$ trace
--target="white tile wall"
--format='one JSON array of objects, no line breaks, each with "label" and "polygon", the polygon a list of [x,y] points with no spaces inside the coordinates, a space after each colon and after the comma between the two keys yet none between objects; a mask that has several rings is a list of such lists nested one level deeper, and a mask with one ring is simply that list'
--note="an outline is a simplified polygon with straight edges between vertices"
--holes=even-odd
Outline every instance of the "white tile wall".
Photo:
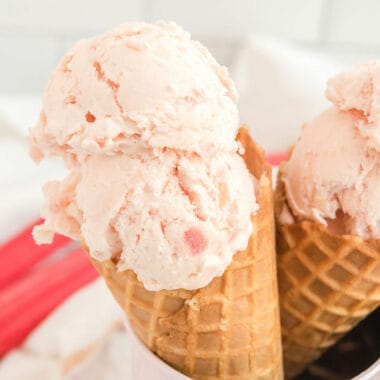
[{"label": "white tile wall", "polygon": [[372,44],[380,45],[380,0],[366,0],[362,1],[358,0],[333,0],[331,11],[330,40],[336,42],[363,44],[365,45]]},{"label": "white tile wall", "polygon": [[199,35],[207,35],[223,37],[238,37],[246,34],[250,31],[252,11],[254,6],[255,1],[249,0],[193,0],[189,1],[169,0],[152,0],[147,2],[148,6],[145,7],[146,16],[149,21],[154,21],[158,19],[163,19],[174,20],[188,30]]},{"label": "white tile wall", "polygon": [[257,33],[266,34],[283,38],[305,41],[315,41],[319,37],[323,4],[324,0],[289,0],[285,1],[271,0],[257,0],[253,2],[254,6],[252,14],[251,25],[251,31]]},{"label": "white tile wall", "polygon": [[84,30],[99,30],[111,27],[126,20],[137,20],[142,17],[141,10],[142,2],[137,0],[66,0],[62,1],[52,0],[0,0],[0,26],[7,26],[37,29],[38,30],[61,31],[71,33]]},{"label": "white tile wall", "polygon": [[30,36],[26,37],[4,32],[0,34],[0,93],[18,92],[22,93],[36,90],[40,90],[47,80],[49,74],[54,67],[56,60],[56,42],[54,38],[46,36],[40,37]]},{"label": "white tile wall", "polygon": [[189,1],[173,0],[67,0],[63,1],[41,0],[0,0],[0,93],[41,92],[49,72],[63,54],[76,40],[102,31],[122,22],[132,20],[144,20],[171,19],[185,27],[195,37],[207,45],[219,61],[228,65],[232,64],[236,52],[245,36],[253,33],[266,34],[294,41],[305,46],[346,57],[380,57],[380,0],[193,0]]}]

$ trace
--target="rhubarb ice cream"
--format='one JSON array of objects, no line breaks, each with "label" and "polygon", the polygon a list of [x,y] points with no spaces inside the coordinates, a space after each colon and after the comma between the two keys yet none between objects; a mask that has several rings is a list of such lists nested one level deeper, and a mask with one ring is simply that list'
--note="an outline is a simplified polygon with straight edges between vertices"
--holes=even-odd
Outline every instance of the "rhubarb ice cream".
[{"label": "rhubarb ice cream", "polygon": [[81,41],[69,51],[51,76],[43,97],[43,107],[38,124],[31,132],[32,155],[37,160],[50,155],[59,155],[70,161],[79,161],[88,155],[100,153],[109,154],[125,153],[132,154],[142,149],[170,148],[202,154],[223,150],[230,151],[236,149],[235,136],[239,127],[236,90],[226,68],[219,65],[204,46],[190,39],[190,35],[174,24],[161,22],[156,24],[131,23],[98,37]]},{"label": "rhubarb ice cream", "polygon": [[287,200],[291,213],[284,212],[280,221],[284,223],[292,223],[292,216],[299,220],[308,219],[324,224],[335,233],[356,235],[365,239],[380,238],[380,204],[379,199],[380,187],[380,98],[378,94],[380,87],[380,62],[373,62],[357,67],[330,80],[327,85],[326,96],[334,105],[318,116],[304,127],[301,137],[293,150],[289,160],[282,169],[282,179],[284,183]]},{"label": "rhubarb ice cream", "polygon": [[196,289],[207,285],[213,278],[222,274],[237,252],[246,248],[252,229],[251,215],[256,211],[254,181],[238,151],[239,147],[235,139],[239,124],[235,89],[226,69],[218,64],[206,49],[175,24],[161,22],[154,24],[127,24],[104,35],[80,42],[67,54],[54,72],[46,88],[39,123],[30,131],[31,155],[37,161],[50,156],[61,156],[71,173],[63,180],[50,182],[44,188],[46,203],[42,213],[46,222],[33,230],[37,243],[49,243],[56,232],[83,242],[93,258],[101,261],[115,259],[120,271],[132,269],[148,290],[173,289]]}]

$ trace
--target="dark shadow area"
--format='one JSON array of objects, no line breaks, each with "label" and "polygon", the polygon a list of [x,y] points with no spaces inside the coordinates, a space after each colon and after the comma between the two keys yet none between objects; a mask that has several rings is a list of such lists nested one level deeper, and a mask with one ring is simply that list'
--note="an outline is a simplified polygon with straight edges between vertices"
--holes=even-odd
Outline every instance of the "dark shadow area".
[{"label": "dark shadow area", "polygon": [[351,379],[366,369],[380,357],[380,308],[378,308],[352,331],[344,337],[334,346],[327,351],[317,362],[312,365],[301,375],[296,378],[296,380],[347,380]]}]

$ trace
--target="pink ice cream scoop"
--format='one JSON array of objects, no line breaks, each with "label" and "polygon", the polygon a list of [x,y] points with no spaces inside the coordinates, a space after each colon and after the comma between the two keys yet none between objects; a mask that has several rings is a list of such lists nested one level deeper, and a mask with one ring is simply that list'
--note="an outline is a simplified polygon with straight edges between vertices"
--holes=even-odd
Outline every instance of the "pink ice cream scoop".
[{"label": "pink ice cream scoop", "polygon": [[113,154],[120,153],[132,154],[139,150],[149,148],[170,148],[206,154],[221,150],[236,150],[235,136],[239,126],[236,102],[237,98],[235,87],[225,68],[219,65],[204,46],[190,39],[190,35],[172,23],[160,22],[156,24],[135,23],[125,25],[101,36],[79,42],[67,53],[51,76],[43,96],[43,107],[38,124],[31,132],[31,150],[33,158],[39,161],[43,156],[57,155],[62,156],[68,161],[81,161],[84,157],[97,153]]},{"label": "pink ice cream scoop", "polygon": [[[288,203],[294,216],[298,219],[310,219],[326,225],[334,232],[352,234],[366,238],[380,238],[380,204],[379,200],[380,188],[380,118],[380,98],[378,94],[380,87],[380,62],[372,62],[366,65],[361,65],[346,73],[340,74],[328,82],[326,95],[335,105],[321,114],[305,126],[289,160],[283,168],[283,177]],[[283,223],[289,222],[289,215],[283,214]]]},{"label": "pink ice cream scoop", "polygon": [[38,125],[31,130],[31,153],[35,160],[56,155],[63,157],[71,173],[63,180],[48,183],[45,187],[46,204],[43,210],[45,223],[35,229],[34,235],[38,243],[48,243],[57,232],[85,242],[91,256],[99,260],[117,258],[119,270],[132,269],[147,289],[196,289],[207,285],[213,278],[222,274],[237,251],[245,249],[252,231],[251,215],[257,208],[254,191],[254,183],[243,160],[237,152],[238,146],[235,140],[238,124],[235,89],[227,71],[219,65],[202,45],[191,40],[189,35],[173,24],[160,22],[156,24],[128,24],[102,36],[80,42],[64,58],[53,74],[45,93],[42,112]]},{"label": "pink ice cream scoop", "polygon": [[110,259],[114,254],[120,254],[118,266],[120,270],[133,269],[148,290],[184,288],[193,289],[204,286],[214,277],[222,274],[236,252],[247,247],[247,237],[252,233],[252,226],[249,220],[253,210],[252,181],[241,158],[237,155],[218,153],[206,161],[197,156],[187,155],[178,156],[175,152],[138,156],[118,155],[112,156],[100,155],[92,156],[63,181],[48,184],[45,190],[48,202],[43,214],[47,218],[45,223],[34,231],[38,240],[49,241],[54,231],[85,241],[90,250],[91,255],[100,260]]}]

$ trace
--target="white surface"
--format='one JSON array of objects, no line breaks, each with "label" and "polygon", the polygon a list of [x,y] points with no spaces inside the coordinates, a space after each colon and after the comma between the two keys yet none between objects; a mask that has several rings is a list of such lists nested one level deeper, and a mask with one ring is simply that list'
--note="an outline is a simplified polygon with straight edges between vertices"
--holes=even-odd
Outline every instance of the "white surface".
[{"label": "white surface", "polygon": [[149,379],[160,380],[190,380],[190,378],[178,372],[161,360],[148,349],[139,339],[134,333],[130,326],[127,318],[124,318],[124,323],[130,343],[131,361],[131,368],[133,380],[145,380]]},{"label": "white surface", "polygon": [[376,380],[380,379],[380,359],[374,363],[370,368],[358,376],[353,379],[354,380]]}]

